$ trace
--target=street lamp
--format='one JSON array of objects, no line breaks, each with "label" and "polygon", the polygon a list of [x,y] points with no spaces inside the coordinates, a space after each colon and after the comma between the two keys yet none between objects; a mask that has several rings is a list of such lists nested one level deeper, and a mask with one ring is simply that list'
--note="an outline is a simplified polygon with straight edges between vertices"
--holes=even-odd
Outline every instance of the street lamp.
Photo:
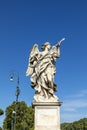
[{"label": "street lamp", "polygon": [[[16,95],[16,102],[18,102],[18,98],[20,93],[19,85],[20,81],[19,79],[19,75],[18,73],[17,79],[17,83],[15,97]],[[14,80],[14,75],[13,71],[10,75],[10,81],[13,82]]]},{"label": "street lamp", "polygon": [[[12,119],[13,117],[12,122],[12,130],[16,130],[16,121],[17,111],[17,107],[18,99],[20,92],[19,85],[20,81],[19,83],[20,79],[19,81],[19,75],[18,73],[17,80],[16,93],[15,94],[16,98],[16,102],[15,111],[13,109],[12,114]],[[14,75],[13,71],[10,75],[10,81],[13,82],[14,80]]]}]

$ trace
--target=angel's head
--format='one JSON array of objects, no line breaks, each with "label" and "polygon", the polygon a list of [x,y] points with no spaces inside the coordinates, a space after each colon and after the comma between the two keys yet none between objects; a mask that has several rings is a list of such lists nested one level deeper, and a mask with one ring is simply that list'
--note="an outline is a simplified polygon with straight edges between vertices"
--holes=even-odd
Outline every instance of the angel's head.
[{"label": "angel's head", "polygon": [[43,44],[42,47],[43,52],[46,48],[47,49],[49,50],[51,46],[49,42],[47,42]]}]

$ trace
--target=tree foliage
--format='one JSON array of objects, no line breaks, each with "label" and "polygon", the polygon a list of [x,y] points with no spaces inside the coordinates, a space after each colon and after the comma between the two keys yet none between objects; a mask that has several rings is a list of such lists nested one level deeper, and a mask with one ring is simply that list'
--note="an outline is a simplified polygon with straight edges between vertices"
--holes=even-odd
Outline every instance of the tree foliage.
[{"label": "tree foliage", "polygon": [[1,130],[2,130],[1,126],[0,129]]},{"label": "tree foliage", "polygon": [[15,129],[14,128],[14,126],[16,130],[33,130],[34,126],[34,109],[33,111],[32,107],[28,107],[25,102],[21,101],[23,102],[13,102],[11,106],[10,104],[10,106],[6,108],[6,117],[3,124],[4,129],[9,130]]},{"label": "tree foliage", "polygon": [[0,110],[0,115],[3,115],[4,113],[4,112],[1,108]]},{"label": "tree foliage", "polygon": [[72,123],[65,123],[61,124],[61,130],[87,130],[87,118],[83,118],[83,119],[78,120],[80,121],[76,121]]},{"label": "tree foliage", "polygon": [[[9,130],[14,130],[14,126],[15,128],[15,130],[34,130],[34,109],[33,111],[32,107],[28,107],[25,102],[13,102],[11,105],[6,108],[6,117],[5,117],[3,125],[4,129]],[[82,118],[84,119],[79,119],[81,120],[77,121],[70,123],[65,123],[61,124],[61,130],[87,130],[87,118]],[[0,128],[0,130],[2,130],[2,128]]]}]

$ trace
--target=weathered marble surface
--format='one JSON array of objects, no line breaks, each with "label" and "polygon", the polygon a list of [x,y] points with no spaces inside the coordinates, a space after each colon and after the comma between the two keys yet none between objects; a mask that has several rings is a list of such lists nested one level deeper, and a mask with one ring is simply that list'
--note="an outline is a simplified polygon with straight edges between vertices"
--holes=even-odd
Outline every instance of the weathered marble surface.
[{"label": "weathered marble surface", "polygon": [[58,97],[54,94],[57,90],[57,87],[54,81],[54,77],[56,72],[56,68],[55,63],[56,65],[56,59],[60,57],[60,47],[61,43],[64,39],[63,37],[63,39],[56,44],[57,45],[51,46],[49,42],[44,43],[42,46],[42,51],[40,52],[38,48],[38,46],[36,43],[33,47],[30,53],[29,57],[29,61],[28,68],[26,72],[26,76],[32,75],[31,76],[31,84],[32,88],[36,89],[35,90],[34,101],[39,102],[56,102],[58,101]]},{"label": "weathered marble surface", "polygon": [[35,129],[33,130],[60,130],[60,110],[61,102],[56,102],[54,103],[33,103],[33,107],[35,108]]}]

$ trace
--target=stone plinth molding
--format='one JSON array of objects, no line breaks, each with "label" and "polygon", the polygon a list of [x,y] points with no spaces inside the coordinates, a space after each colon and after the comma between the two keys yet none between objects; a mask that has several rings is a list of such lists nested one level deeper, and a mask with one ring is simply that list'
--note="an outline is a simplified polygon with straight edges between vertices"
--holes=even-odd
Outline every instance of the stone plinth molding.
[{"label": "stone plinth molding", "polygon": [[48,103],[50,102],[46,103],[47,102],[43,103],[45,102],[35,103],[35,101],[32,105],[35,110],[35,119],[34,117],[35,120],[34,125],[35,123],[34,127],[35,126],[34,130],[60,130],[60,107],[62,103],[60,102],[54,102]]}]

